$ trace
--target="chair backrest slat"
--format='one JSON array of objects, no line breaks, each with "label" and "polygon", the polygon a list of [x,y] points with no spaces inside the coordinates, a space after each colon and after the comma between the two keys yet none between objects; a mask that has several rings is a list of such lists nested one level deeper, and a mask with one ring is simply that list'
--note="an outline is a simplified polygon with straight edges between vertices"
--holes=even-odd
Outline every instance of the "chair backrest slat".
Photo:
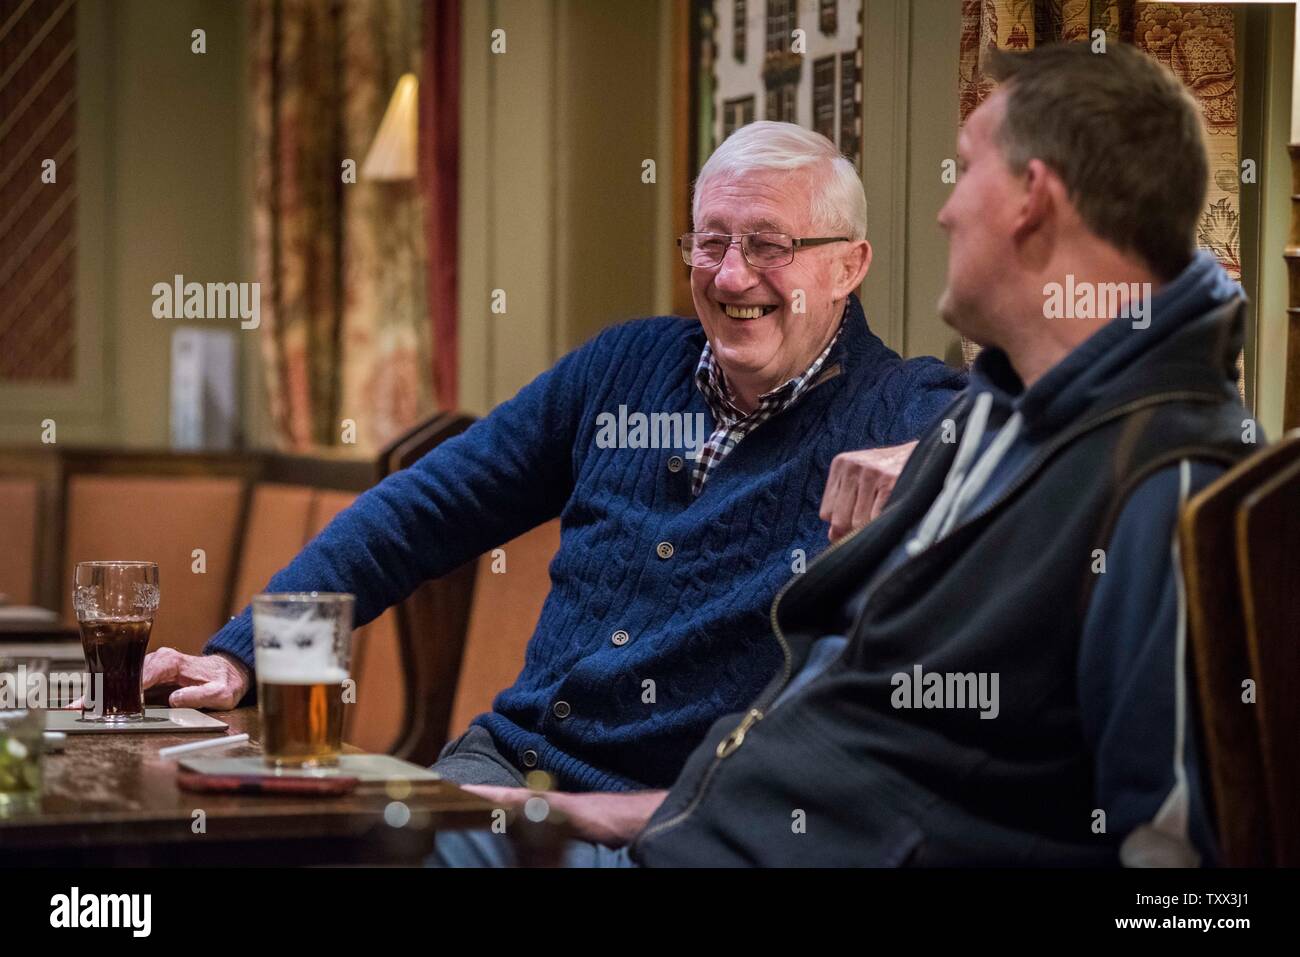
[{"label": "chair backrest slat", "polygon": [[5,545],[0,551],[0,595],[5,596],[2,602],[14,605],[36,605],[36,585],[39,542],[37,520],[40,489],[38,481],[31,477],[0,477],[0,541]]},{"label": "chair backrest slat", "polygon": [[1247,647],[1257,686],[1256,712],[1259,724],[1265,793],[1270,807],[1277,866],[1300,867],[1300,692],[1300,551],[1300,460],[1252,491],[1237,513],[1237,553],[1244,600]]},{"label": "chair backrest slat", "polygon": [[1179,520],[1181,560],[1187,595],[1189,636],[1199,710],[1201,735],[1223,863],[1235,866],[1266,866],[1274,862],[1274,821],[1267,798],[1258,709],[1243,700],[1243,681],[1257,675],[1248,644],[1243,594],[1245,585],[1237,558],[1237,515],[1242,504],[1259,487],[1300,460],[1300,444],[1293,437],[1268,447],[1235,467],[1188,502]]},{"label": "chair backrest slat", "polygon": [[[393,754],[418,763],[433,763],[446,739],[453,699],[464,650],[470,607],[475,585],[476,562],[470,561],[443,577],[422,583],[395,611],[406,703],[402,731]],[[415,463],[436,446],[468,429],[474,422],[473,417],[457,413],[441,413],[395,440],[379,454],[379,467],[383,475],[390,475]]]}]

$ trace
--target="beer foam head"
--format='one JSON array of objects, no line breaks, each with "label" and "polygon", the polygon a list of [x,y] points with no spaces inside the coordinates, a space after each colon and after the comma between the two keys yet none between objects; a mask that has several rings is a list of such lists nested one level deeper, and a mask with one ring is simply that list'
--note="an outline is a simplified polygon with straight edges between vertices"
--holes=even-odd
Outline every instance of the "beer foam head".
[{"label": "beer foam head", "polygon": [[310,610],[295,619],[272,614],[254,614],[255,648],[255,667],[258,680],[283,684],[313,684],[320,683],[339,684],[349,677],[348,670],[341,665],[335,652],[333,622],[316,618]]}]

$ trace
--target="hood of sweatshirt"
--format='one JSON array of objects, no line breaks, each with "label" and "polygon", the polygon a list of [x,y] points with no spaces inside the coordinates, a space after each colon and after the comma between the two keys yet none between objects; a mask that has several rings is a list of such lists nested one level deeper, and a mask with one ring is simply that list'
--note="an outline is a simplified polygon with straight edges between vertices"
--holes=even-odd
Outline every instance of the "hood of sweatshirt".
[{"label": "hood of sweatshirt", "polygon": [[[1156,379],[1166,388],[1236,392],[1236,360],[1241,348],[1242,330],[1235,307],[1244,302],[1244,294],[1211,253],[1201,250],[1178,276],[1152,296],[1149,303],[1149,321],[1117,317],[1088,338],[1026,390],[1003,350],[988,347],[972,367],[970,390],[973,395],[991,391],[994,407],[1020,413],[1027,438],[1056,431],[1099,400],[1108,408],[1128,400],[1132,395],[1149,393]],[[1043,321],[1070,322],[1066,318]]]}]

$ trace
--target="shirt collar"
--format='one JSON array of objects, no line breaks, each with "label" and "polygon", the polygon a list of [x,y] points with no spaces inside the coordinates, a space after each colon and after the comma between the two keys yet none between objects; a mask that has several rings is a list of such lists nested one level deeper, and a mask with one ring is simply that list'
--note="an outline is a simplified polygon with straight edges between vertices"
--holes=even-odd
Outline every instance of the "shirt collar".
[{"label": "shirt collar", "polygon": [[[696,371],[696,382],[718,421],[736,421],[755,413],[744,414],[735,406],[721,366],[717,361],[710,344],[706,339]],[[814,383],[841,335],[846,309],[835,334],[824,349],[803,372],[788,380],[780,386],[761,395],[755,412],[762,410],[772,414],[783,411],[793,405]]]}]

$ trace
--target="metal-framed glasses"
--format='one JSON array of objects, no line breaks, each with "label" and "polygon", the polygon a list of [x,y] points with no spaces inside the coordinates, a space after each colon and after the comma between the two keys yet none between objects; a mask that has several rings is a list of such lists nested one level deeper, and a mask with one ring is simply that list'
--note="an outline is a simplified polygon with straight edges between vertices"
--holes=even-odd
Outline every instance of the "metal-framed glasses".
[{"label": "metal-framed glasses", "polygon": [[795,238],[785,233],[763,231],[740,234],[725,234],[709,232],[687,232],[676,240],[684,262],[691,267],[714,268],[721,263],[731,245],[739,243],[744,260],[756,268],[773,268],[786,265],[793,261],[795,251],[801,248],[851,240],[845,237]]}]

